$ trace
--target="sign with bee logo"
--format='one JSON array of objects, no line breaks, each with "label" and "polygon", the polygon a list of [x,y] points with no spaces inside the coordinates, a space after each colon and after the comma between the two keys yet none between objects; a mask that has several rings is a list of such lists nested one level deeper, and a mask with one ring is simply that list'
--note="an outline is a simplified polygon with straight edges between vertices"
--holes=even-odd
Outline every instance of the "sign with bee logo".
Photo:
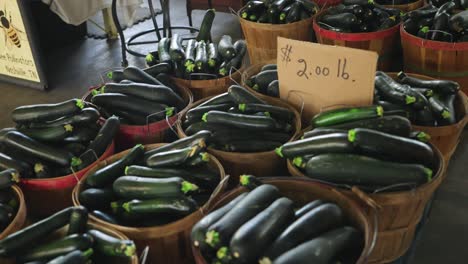
[{"label": "sign with bee logo", "polygon": [[0,0],[0,79],[12,82],[21,85],[44,89],[45,85],[44,75],[40,69],[40,64],[37,59],[36,44],[33,31],[29,20],[30,16],[26,1],[20,0]]}]

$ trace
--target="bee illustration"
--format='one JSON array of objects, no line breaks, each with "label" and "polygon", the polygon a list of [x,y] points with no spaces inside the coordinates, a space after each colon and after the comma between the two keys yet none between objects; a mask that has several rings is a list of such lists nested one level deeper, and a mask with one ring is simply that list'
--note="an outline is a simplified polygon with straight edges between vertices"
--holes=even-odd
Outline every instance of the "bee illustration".
[{"label": "bee illustration", "polygon": [[21,47],[20,33],[25,33],[14,26],[12,22],[11,16],[10,14],[9,19],[7,18],[6,9],[5,7],[4,10],[0,10],[0,27],[4,30],[5,36],[5,45],[8,42],[19,48]]}]

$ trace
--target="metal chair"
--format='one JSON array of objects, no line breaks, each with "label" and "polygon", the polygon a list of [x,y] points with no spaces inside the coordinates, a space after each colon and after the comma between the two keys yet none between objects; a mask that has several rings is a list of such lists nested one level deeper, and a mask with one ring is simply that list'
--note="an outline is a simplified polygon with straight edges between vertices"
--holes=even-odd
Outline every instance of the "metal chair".
[{"label": "metal chair", "polygon": [[186,4],[187,14],[189,21],[189,25],[193,27],[192,18],[192,11],[196,9],[210,9],[214,8],[218,11],[223,12],[230,12],[231,7],[234,10],[238,10],[244,5],[246,1],[242,0],[186,0]]}]

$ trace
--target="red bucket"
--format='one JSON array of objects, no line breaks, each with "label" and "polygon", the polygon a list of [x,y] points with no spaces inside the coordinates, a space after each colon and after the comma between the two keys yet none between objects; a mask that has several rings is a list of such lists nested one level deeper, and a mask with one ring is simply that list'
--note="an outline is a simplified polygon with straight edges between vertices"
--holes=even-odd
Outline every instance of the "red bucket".
[{"label": "red bucket", "polygon": [[318,4],[320,8],[325,8],[338,5],[342,3],[342,0],[315,0],[314,2]]},{"label": "red bucket", "polygon": [[384,71],[390,71],[393,61],[399,50],[399,25],[395,25],[395,26],[385,30],[375,32],[357,33],[342,33],[325,29],[320,27],[317,22],[326,10],[313,19],[313,26],[317,39],[318,43],[323,44],[341,46],[366,50],[377,52],[379,56],[378,65],[378,69]]},{"label": "red bucket", "polygon": [[404,71],[421,74],[436,78],[451,80],[458,82],[462,90],[466,94],[468,94],[468,42],[451,43],[447,42],[442,42],[423,39],[408,33],[401,27],[400,32],[404,58]]},{"label": "red bucket", "polygon": [[85,168],[75,173],[60,177],[44,179],[21,179],[20,186],[24,193],[29,212],[35,216],[48,216],[69,206],[73,206],[71,195],[73,189],[80,179],[93,167],[102,160],[103,160],[114,154],[114,141],[101,156],[99,159]]}]

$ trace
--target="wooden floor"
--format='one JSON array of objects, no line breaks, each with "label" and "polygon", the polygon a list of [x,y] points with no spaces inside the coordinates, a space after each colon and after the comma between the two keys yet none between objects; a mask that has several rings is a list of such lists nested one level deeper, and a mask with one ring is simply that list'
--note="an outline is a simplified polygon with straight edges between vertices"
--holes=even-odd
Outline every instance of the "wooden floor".
[{"label": "wooden floor", "polygon": [[[88,39],[48,54],[46,63],[48,68],[47,73],[51,89],[47,92],[43,92],[8,84],[0,84],[1,95],[0,100],[0,127],[12,126],[9,114],[15,107],[26,104],[52,102],[56,102],[73,97],[81,97],[89,87],[101,83],[100,74],[111,68],[120,67],[120,45],[118,41],[112,41]],[[459,264],[468,263],[468,131],[465,130],[458,149],[450,165],[448,177],[437,193],[432,209],[429,220],[422,230],[421,237],[416,246],[414,258],[408,263],[423,264]],[[223,34],[229,34],[236,38],[240,38],[240,28],[236,18],[229,14],[218,13],[214,22],[213,35],[216,40]],[[188,25],[185,8],[185,0],[174,0],[171,4],[173,9],[172,13],[173,25]],[[148,27],[152,24],[148,21],[126,31],[127,36]],[[202,11],[193,11],[194,25],[198,25],[201,21]],[[144,64],[143,59],[129,56],[130,64],[140,66]],[[145,50],[156,50],[155,46],[148,46]]]}]

